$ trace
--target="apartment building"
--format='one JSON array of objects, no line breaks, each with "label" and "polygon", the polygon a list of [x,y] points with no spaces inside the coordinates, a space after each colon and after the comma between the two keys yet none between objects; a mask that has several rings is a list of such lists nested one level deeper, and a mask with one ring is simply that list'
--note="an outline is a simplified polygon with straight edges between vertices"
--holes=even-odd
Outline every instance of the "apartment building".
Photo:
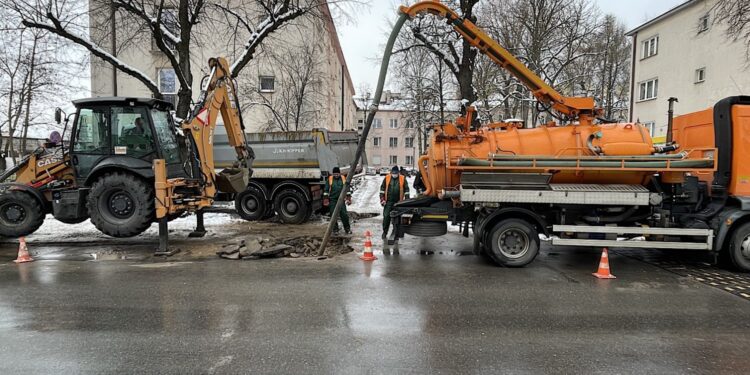
[{"label": "apartment building", "polygon": [[633,41],[631,81],[630,121],[638,121],[648,126],[655,142],[664,142],[666,138],[668,98],[677,97],[680,103],[675,103],[675,116],[711,107],[719,100],[728,96],[750,94],[750,72],[745,56],[745,45],[740,41],[734,41],[726,35],[726,26],[714,21],[713,7],[718,0],[689,0],[628,32]]},{"label": "apartment building", "polygon": [[[309,105],[304,110],[307,116],[299,130],[314,128],[326,128],[330,130],[352,130],[356,128],[355,119],[357,109],[353,99],[355,92],[327,1],[321,0],[320,14],[304,16],[275,32],[257,51],[254,58],[238,76],[240,100],[248,131],[295,130],[293,125],[281,130],[279,123],[285,112],[294,112],[284,100],[289,94],[290,83],[289,67],[282,68],[279,62],[293,64],[296,59],[285,52],[308,51],[315,54],[316,71],[307,88]],[[111,13],[101,6],[102,0],[90,0],[91,38],[109,52],[115,44],[118,57],[127,64],[148,75],[157,83],[166,100],[175,101],[179,86],[176,76],[165,54],[159,51],[149,34],[139,34],[142,40],[137,41],[127,40],[118,33],[112,39],[110,23]],[[201,77],[207,74],[206,63],[210,57],[225,56],[231,63],[243,50],[244,40],[242,28],[232,29],[230,23],[214,22],[199,23],[202,39],[191,52],[194,101],[199,95]],[[110,64],[91,56],[91,88],[93,96],[129,96],[151,97],[151,93],[142,83],[121,72],[115,71]],[[167,0],[163,15],[165,22],[176,17],[176,9],[168,7],[172,2]],[[207,7],[206,19],[218,19],[222,18],[216,9]]]}]

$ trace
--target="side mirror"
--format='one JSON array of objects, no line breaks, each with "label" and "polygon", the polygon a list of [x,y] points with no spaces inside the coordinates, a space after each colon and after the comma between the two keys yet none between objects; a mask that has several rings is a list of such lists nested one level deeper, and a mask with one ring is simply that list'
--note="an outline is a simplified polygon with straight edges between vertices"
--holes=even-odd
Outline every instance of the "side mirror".
[{"label": "side mirror", "polygon": [[55,113],[55,121],[57,124],[61,124],[62,120],[62,111],[60,108],[56,108]]}]

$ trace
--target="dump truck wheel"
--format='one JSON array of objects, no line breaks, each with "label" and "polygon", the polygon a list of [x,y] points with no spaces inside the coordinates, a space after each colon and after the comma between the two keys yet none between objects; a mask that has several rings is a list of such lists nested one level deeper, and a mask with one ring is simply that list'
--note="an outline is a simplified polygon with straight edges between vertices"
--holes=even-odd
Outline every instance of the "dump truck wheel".
[{"label": "dump truck wheel", "polygon": [[40,202],[34,197],[27,193],[20,191],[8,191],[0,195],[0,236],[14,238],[28,235],[36,231],[43,223],[45,216]]},{"label": "dump truck wheel", "polygon": [[496,224],[488,235],[489,241],[486,251],[487,254],[496,264],[509,267],[522,267],[532,262],[539,252],[539,237],[536,228],[528,222],[520,219],[505,219]]},{"label": "dump truck wheel", "polygon": [[145,231],[153,223],[155,210],[154,203],[154,190],[147,182],[132,175],[119,172],[106,174],[94,182],[88,196],[87,205],[91,221],[102,233],[115,237],[133,237]]},{"label": "dump truck wheel", "polygon": [[282,222],[286,224],[299,224],[304,223],[308,216],[308,212],[311,208],[309,203],[306,200],[303,194],[296,190],[292,189],[286,189],[278,193],[274,198],[274,209]]},{"label": "dump truck wheel", "polygon": [[244,220],[251,221],[255,221],[263,219],[267,214],[269,210],[267,201],[260,190],[254,187],[250,186],[245,191],[238,193],[235,199],[235,208],[237,212]]},{"label": "dump truck wheel", "polygon": [[734,267],[738,270],[744,272],[750,272],[750,223],[744,223],[733,232],[728,249],[728,257]]},{"label": "dump truck wheel", "polygon": [[421,237],[432,237],[445,235],[447,232],[447,222],[442,222],[416,221],[404,227],[404,232],[409,235]]}]

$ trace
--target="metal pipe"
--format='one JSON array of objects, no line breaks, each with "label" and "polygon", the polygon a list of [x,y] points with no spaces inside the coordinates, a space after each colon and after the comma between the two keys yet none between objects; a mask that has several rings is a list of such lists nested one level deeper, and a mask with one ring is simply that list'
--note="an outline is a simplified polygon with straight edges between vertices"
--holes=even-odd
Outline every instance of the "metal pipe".
[{"label": "metal pipe", "polygon": [[666,143],[669,144],[673,141],[673,124],[674,106],[674,102],[679,102],[677,97],[670,97],[668,100],[669,105],[668,112],[668,121],[667,128]]}]

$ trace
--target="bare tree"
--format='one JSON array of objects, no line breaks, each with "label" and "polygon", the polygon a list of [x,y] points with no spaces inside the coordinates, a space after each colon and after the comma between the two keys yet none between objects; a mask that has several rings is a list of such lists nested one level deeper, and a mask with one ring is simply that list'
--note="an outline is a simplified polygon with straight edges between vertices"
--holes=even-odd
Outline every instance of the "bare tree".
[{"label": "bare tree", "polygon": [[266,127],[267,130],[295,131],[306,130],[319,126],[321,112],[324,105],[324,96],[321,88],[323,76],[320,67],[322,63],[319,48],[309,43],[298,46],[288,46],[279,51],[269,52],[275,77],[281,78],[275,83],[274,91],[266,94],[262,90],[256,94],[260,102],[273,114],[272,119]]},{"label": "bare tree", "polygon": [[399,89],[403,98],[398,103],[405,111],[404,120],[408,126],[401,127],[408,137],[416,135],[420,154],[426,149],[426,130],[431,125],[445,122],[445,108],[448,91],[455,87],[455,75],[451,74],[444,60],[432,49],[434,46],[427,47],[415,34],[405,34],[397,43],[394,59],[393,77],[397,80]]},{"label": "bare tree", "polygon": [[[473,103],[477,98],[473,84],[475,64],[478,52],[466,41],[457,37],[453,29],[442,20],[429,15],[420,17],[409,24],[411,35],[405,34],[400,42],[402,49],[412,47],[426,48],[442,61],[440,66],[445,68],[453,75],[458,86],[459,96],[466,101]],[[449,7],[459,10],[461,19],[475,20],[474,12],[479,0],[451,0],[446,2]]]},{"label": "bare tree", "polygon": [[[597,10],[590,0],[510,0],[502,2],[490,3],[482,8],[488,33],[498,41],[543,80],[563,93],[570,95],[576,90],[576,84],[593,79],[593,71],[582,69],[576,69],[576,65],[600,54],[592,48],[593,36],[600,26]],[[527,105],[533,102],[530,92],[518,85],[512,85],[506,82],[505,93],[500,99],[509,101],[504,106],[506,110],[517,108],[524,119],[531,117],[533,123],[539,122],[539,114],[545,111],[543,107]],[[505,113],[515,115],[515,110]]]},{"label": "bare tree", "polygon": [[32,127],[44,125],[47,129],[52,128],[50,124],[51,108],[60,105],[59,99],[63,94],[78,90],[76,79],[71,78],[80,75],[83,65],[80,58],[71,58],[77,51],[66,43],[58,43],[44,30],[25,28],[14,14],[4,9],[0,11],[0,87],[0,96],[3,109],[0,113],[0,133],[4,132],[8,134],[8,141],[4,143],[0,137],[0,152],[14,159],[23,155],[27,148],[27,138]]},{"label": "bare tree", "polygon": [[714,22],[719,23],[724,23],[727,28],[726,32],[733,40],[742,42],[746,48],[746,60],[750,66],[750,2],[743,0],[718,0],[714,9],[715,15]]},{"label": "bare tree", "polygon": [[[163,97],[157,84],[150,74],[129,64],[126,59],[118,56],[117,51],[133,44],[153,43],[174,70],[179,84],[176,109],[178,117],[186,117],[190,107],[193,83],[191,64],[201,45],[228,44],[227,30],[242,30],[234,35],[244,35],[244,41],[239,49],[233,53],[232,76],[237,76],[253,57],[264,40],[291,21],[316,9],[321,5],[321,0],[125,0],[51,0],[47,1],[27,0],[0,0],[0,6],[13,10],[21,19],[26,27],[43,30],[85,47],[91,54],[139,81],[157,98]],[[112,41],[116,41],[119,45],[113,49]],[[211,28],[212,23],[220,29]],[[88,24],[89,14],[92,22]]]}]

